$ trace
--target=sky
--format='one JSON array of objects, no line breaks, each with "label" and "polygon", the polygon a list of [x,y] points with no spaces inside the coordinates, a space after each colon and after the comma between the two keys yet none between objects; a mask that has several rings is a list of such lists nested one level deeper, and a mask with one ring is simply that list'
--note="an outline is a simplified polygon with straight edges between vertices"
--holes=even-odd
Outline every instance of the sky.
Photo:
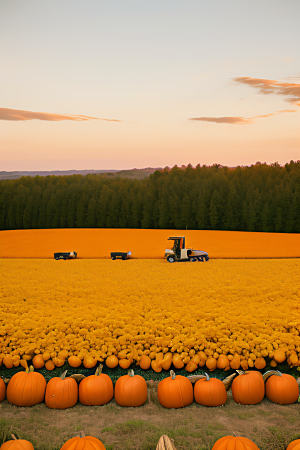
[{"label": "sky", "polygon": [[191,165],[218,164],[229,166],[249,165],[261,162],[284,164],[300,158],[300,29],[299,24],[300,4],[297,0],[148,0],[0,0],[0,85],[0,171],[101,170]]}]

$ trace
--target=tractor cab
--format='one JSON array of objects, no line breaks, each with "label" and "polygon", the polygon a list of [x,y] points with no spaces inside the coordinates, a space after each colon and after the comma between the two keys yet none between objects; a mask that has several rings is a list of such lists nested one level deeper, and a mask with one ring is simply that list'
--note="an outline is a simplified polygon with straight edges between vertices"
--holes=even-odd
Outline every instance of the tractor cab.
[{"label": "tractor cab", "polygon": [[173,240],[174,242],[172,249],[176,257],[176,258],[180,259],[181,257],[181,250],[184,249],[185,249],[185,237],[169,237],[168,240]]}]

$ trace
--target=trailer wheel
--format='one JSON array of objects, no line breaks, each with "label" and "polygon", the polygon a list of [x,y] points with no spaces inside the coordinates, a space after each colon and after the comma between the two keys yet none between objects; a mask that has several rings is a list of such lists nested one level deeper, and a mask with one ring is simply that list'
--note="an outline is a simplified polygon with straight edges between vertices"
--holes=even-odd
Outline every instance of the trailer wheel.
[{"label": "trailer wheel", "polygon": [[116,260],[116,257],[112,256],[114,257],[111,257],[112,260]]},{"label": "trailer wheel", "polygon": [[189,261],[192,262],[197,262],[198,260],[198,258],[196,257],[190,257]]},{"label": "trailer wheel", "polygon": [[199,256],[201,257],[198,257],[198,261],[201,262],[203,262],[204,261],[203,257]]},{"label": "trailer wheel", "polygon": [[171,263],[174,263],[175,261],[175,257],[172,255],[171,255],[167,257],[167,261]]}]

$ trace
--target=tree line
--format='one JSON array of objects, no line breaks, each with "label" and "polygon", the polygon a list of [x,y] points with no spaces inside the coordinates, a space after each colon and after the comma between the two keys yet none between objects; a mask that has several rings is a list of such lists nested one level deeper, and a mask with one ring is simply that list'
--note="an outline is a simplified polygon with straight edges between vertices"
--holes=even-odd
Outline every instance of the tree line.
[{"label": "tree line", "polygon": [[167,168],[155,172],[144,180],[135,180],[98,175],[49,176],[24,177],[14,180],[0,180],[0,230],[59,228],[124,228],[225,230],[300,233],[300,161],[291,161],[284,166],[274,163],[270,165],[258,162],[250,167],[244,166],[230,168],[216,164],[209,166],[187,166]]}]

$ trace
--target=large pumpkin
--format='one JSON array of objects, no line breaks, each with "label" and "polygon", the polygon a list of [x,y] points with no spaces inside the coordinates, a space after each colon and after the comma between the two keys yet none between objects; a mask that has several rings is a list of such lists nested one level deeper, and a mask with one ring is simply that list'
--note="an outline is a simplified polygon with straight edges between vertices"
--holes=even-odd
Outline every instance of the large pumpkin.
[{"label": "large pumpkin", "polygon": [[13,434],[11,435],[12,439],[2,444],[1,449],[2,450],[34,450],[34,448],[32,444],[29,441],[20,439],[16,439],[16,438]]},{"label": "large pumpkin", "polygon": [[85,378],[80,382],[79,387],[79,400],[82,404],[90,406],[100,406],[105,404],[109,402],[113,397],[113,385],[112,381],[108,375],[102,373],[103,366],[101,364],[97,369],[94,375],[89,376]]},{"label": "large pumpkin", "polygon": [[5,401],[6,395],[6,386],[2,378],[0,378],[0,401],[1,403],[4,399]]},{"label": "large pumpkin", "polygon": [[85,436],[83,432],[81,431],[79,437],[75,437],[68,440],[61,448],[61,450],[105,450],[105,447],[102,442],[98,439],[92,436]]},{"label": "large pumpkin", "polygon": [[59,377],[55,377],[50,380],[47,385],[45,397],[45,401],[46,405],[50,408],[57,409],[64,409],[75,406],[78,400],[78,386],[74,378],[69,377],[65,378],[67,371],[66,371]]},{"label": "large pumpkin", "polygon": [[34,367],[30,365],[30,369],[27,367],[25,372],[21,371],[13,375],[8,384],[6,393],[7,399],[10,403],[20,407],[27,406],[31,406],[35,405],[44,401],[46,385],[46,381],[43,375],[34,371]]},{"label": "large pumpkin", "polygon": [[206,406],[220,406],[224,404],[227,400],[227,394],[225,386],[222,381],[215,378],[210,378],[206,372],[205,374],[205,378],[198,380],[195,384],[194,389],[194,393],[195,401],[199,404]]},{"label": "large pumpkin", "polygon": [[132,369],[128,371],[128,375],[121,376],[117,381],[115,387],[115,397],[116,403],[122,406],[140,406],[146,402],[148,394],[146,382],[144,378],[138,375],[134,375],[134,371]]},{"label": "large pumpkin", "polygon": [[288,374],[283,374],[278,371],[270,371],[263,375],[265,380],[267,377],[266,384],[266,397],[270,400],[275,403],[282,404],[290,404],[294,403],[298,400],[299,394],[299,388],[296,379],[292,376]]},{"label": "large pumpkin", "polygon": [[190,405],[193,401],[193,389],[191,381],[186,377],[178,375],[176,377],[174,371],[170,370],[170,377],[166,378],[159,382],[157,392],[158,397],[160,404],[166,408],[177,408],[184,407]]},{"label": "large pumpkin", "polygon": [[287,450],[300,450],[300,439],[298,439],[293,441],[288,445]]},{"label": "large pumpkin", "polygon": [[249,439],[244,437],[226,436],[218,440],[214,445],[212,449],[213,450],[259,450],[259,449],[254,442]]},{"label": "large pumpkin", "polygon": [[241,404],[246,405],[251,405],[259,403],[263,400],[265,393],[265,386],[264,382],[263,377],[260,372],[256,371],[242,372],[244,371],[238,371],[239,375],[233,380],[231,388],[234,401]]}]

